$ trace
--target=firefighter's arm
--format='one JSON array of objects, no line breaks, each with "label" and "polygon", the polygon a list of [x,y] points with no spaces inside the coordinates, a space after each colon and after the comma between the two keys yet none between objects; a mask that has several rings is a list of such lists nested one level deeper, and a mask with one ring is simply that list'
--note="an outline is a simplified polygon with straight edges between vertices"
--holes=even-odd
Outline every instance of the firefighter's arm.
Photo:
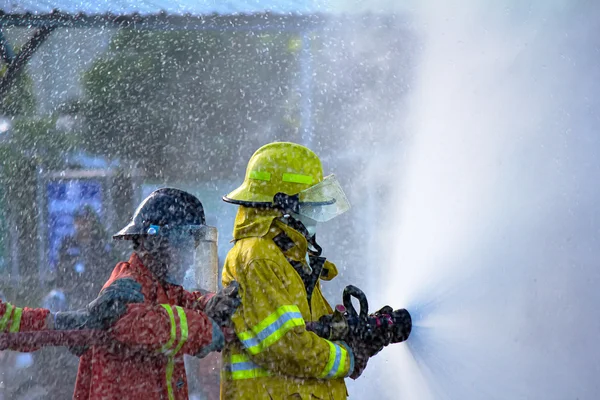
[{"label": "firefighter's arm", "polygon": [[337,379],[350,375],[354,368],[354,356],[346,343],[328,341],[305,329],[305,321],[294,301],[294,296],[287,292],[286,285],[276,274],[277,264],[267,260],[258,260],[252,262],[239,278],[243,305],[232,319],[238,338],[254,362],[265,368],[282,374],[304,378]]},{"label": "firefighter's arm", "polygon": [[107,329],[123,315],[127,310],[127,304],[134,303],[142,303],[144,299],[140,284],[131,278],[119,278],[103,288],[97,298],[84,308],[80,310],[54,313],[50,329],[63,330],[90,329]]},{"label": "firefighter's arm", "polygon": [[[0,333],[12,333],[28,331],[40,331],[48,328],[47,324],[50,314],[49,309],[39,308],[17,307],[9,303],[0,301]],[[15,348],[9,348],[12,350],[24,352],[34,351],[38,349],[34,345]]]},{"label": "firefighter's arm", "polygon": [[114,324],[110,330],[116,340],[131,347],[152,353],[162,353],[168,356],[182,354],[195,355],[200,357],[212,351],[220,351],[224,345],[224,337],[219,327],[207,316],[202,312],[168,304],[157,305],[143,304],[130,304],[127,313]]},{"label": "firefighter's arm", "polygon": [[[211,293],[201,294],[200,292],[184,293],[188,298],[186,298],[185,304],[191,304],[192,309],[204,312],[210,318],[220,326],[225,326],[229,324],[231,317],[239,306],[241,302],[239,295],[239,284],[233,280],[225,287],[219,290],[215,293]],[[189,297],[192,297],[193,301],[189,301]]]}]

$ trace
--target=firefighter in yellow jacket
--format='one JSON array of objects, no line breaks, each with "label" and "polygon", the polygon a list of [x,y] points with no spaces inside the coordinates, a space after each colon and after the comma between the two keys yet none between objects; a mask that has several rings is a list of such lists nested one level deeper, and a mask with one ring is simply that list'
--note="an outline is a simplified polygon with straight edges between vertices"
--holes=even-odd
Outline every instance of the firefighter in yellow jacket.
[{"label": "firefighter in yellow jacket", "polygon": [[243,184],[225,197],[225,201],[239,206],[233,233],[235,244],[226,259],[222,278],[224,286],[234,280],[239,281],[242,304],[232,318],[238,340],[232,342],[224,349],[221,388],[221,399],[345,399],[347,395],[344,377],[358,377],[366,365],[367,357],[362,357],[358,348],[351,343],[328,341],[305,329],[305,323],[318,320],[322,316],[333,312],[322,293],[319,280],[332,280],[337,274],[336,266],[319,256],[321,252],[314,232],[317,222],[324,222],[347,210],[349,205],[343,191],[333,175],[324,178],[320,160],[310,149],[293,143],[279,142],[262,146],[250,159]]}]

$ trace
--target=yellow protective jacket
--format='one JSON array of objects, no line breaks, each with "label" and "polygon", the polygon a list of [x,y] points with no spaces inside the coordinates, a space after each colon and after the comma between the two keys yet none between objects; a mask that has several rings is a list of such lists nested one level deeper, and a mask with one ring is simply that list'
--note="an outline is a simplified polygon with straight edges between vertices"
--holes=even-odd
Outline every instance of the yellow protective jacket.
[{"label": "yellow protective jacket", "polygon": [[[325,399],[329,400],[346,399],[347,393],[344,378],[352,372],[354,362],[352,353],[345,343],[328,341],[305,329],[305,322],[318,320],[321,316],[332,313],[332,309],[323,296],[318,281],[315,286],[309,307],[305,286],[300,275],[287,259],[306,264],[307,241],[301,234],[278,220],[282,213],[272,210],[260,210],[241,206],[237,212],[234,230],[235,245],[228,254],[225,262],[222,280],[224,286],[235,280],[239,283],[242,302],[232,319],[238,340],[225,346],[223,354],[223,365],[221,381],[221,399],[227,400],[240,399]],[[332,279],[337,273],[335,266],[326,261],[320,279]],[[290,239],[285,254],[272,240],[283,234]]]}]

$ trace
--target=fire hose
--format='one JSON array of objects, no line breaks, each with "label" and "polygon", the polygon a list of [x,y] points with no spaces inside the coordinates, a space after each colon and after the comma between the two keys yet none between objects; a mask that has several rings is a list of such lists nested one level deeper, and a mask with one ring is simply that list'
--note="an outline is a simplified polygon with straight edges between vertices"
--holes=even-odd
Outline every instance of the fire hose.
[{"label": "fire hose", "polygon": [[0,349],[29,348],[36,348],[50,346],[64,346],[68,347],[87,346],[106,346],[116,342],[109,332],[101,330],[66,330],[62,331],[52,330],[45,330],[43,331],[34,331],[0,334]]},{"label": "fire hose", "polygon": [[[368,314],[368,302],[364,293],[355,286],[347,286],[343,293],[343,305],[337,305],[333,314],[324,316],[317,322],[308,322],[305,328],[328,340],[345,340],[350,336],[359,338],[365,343],[373,347],[375,353],[386,345],[405,341],[409,337],[412,327],[412,321],[409,312],[404,309],[393,310],[390,306],[386,306],[374,314]],[[51,330],[8,333],[0,334],[0,349],[21,348],[36,348],[50,346],[64,346],[68,347],[87,346],[109,346],[118,342],[111,334],[109,330],[89,330]],[[352,303],[352,298],[357,299],[360,305],[360,309],[358,313]]]}]

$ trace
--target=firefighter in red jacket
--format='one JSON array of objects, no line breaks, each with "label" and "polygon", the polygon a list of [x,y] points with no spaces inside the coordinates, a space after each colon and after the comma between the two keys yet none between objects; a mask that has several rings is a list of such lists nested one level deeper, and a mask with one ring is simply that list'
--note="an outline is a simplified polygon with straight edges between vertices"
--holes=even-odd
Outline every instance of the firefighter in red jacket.
[{"label": "firefighter in red jacket", "polygon": [[[46,309],[18,308],[9,303],[0,303],[0,332],[15,332],[51,330],[99,329],[108,331],[115,340],[112,345],[72,349],[81,356],[73,399],[145,399],[188,399],[183,354],[202,357],[213,351],[220,351],[224,344],[224,336],[220,327],[225,325],[239,304],[236,283],[218,293],[206,295],[187,292],[181,286],[186,270],[191,267],[202,268],[204,260],[195,250],[199,242],[214,234],[206,224],[202,204],[195,196],[176,189],[166,188],[155,191],[142,202],[128,225],[115,235],[115,239],[132,240],[134,251],[128,262],[119,263],[96,299],[82,310],[52,313]],[[38,347],[32,344],[10,350],[33,351]]]},{"label": "firefighter in red jacket", "polygon": [[117,264],[103,291],[118,287],[119,296],[130,303],[137,293],[143,295],[143,303],[127,304],[127,312],[110,327],[111,333],[119,342],[111,347],[94,347],[85,350],[81,357],[74,396],[75,399],[146,399],[188,399],[187,383],[183,358],[184,354],[202,357],[213,351],[220,351],[224,345],[224,336],[220,327],[227,322],[239,304],[235,284],[214,295],[203,296],[199,293],[185,291],[181,285],[188,267],[202,268],[205,259],[195,252],[199,242],[212,235],[210,227],[206,226],[202,204],[197,198],[187,192],[165,187],[152,192],[137,209],[130,223],[112,238],[132,240],[133,252],[129,261]]}]

